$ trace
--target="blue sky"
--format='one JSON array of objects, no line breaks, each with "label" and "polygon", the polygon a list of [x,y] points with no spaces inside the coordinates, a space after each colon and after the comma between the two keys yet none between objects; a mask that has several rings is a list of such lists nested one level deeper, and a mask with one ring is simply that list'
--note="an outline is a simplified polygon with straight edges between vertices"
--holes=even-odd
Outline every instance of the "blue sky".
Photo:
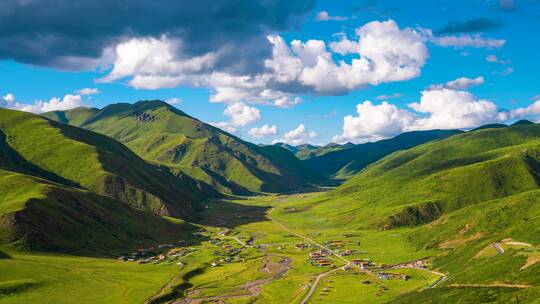
[{"label": "blue sky", "polygon": [[[232,52],[215,46],[205,39],[205,33],[183,36],[175,33],[190,24],[164,24],[162,28],[142,31],[132,36],[121,35],[115,40],[96,40],[95,44],[107,50],[100,55],[104,63],[86,63],[97,58],[94,54],[81,52],[78,48],[50,54],[40,50],[23,57],[0,48],[0,95],[4,97],[0,105],[34,112],[83,104],[100,108],[112,103],[154,99],[168,100],[179,97],[182,101],[174,106],[203,121],[217,124],[249,141],[267,143],[286,141],[292,144],[307,142],[325,144],[331,141],[371,141],[393,136],[405,131],[435,128],[469,128],[494,121],[507,122],[523,118],[540,119],[540,104],[534,108],[534,102],[540,99],[540,59],[540,37],[537,32],[540,27],[540,2],[531,0],[422,1],[407,4],[402,1],[334,1],[316,1],[307,7],[299,4],[295,11],[276,10],[275,18],[292,19],[282,24],[274,22],[273,16],[267,16],[269,21],[261,21],[265,29],[249,33],[233,28],[231,35]],[[253,67],[269,59],[278,60],[271,53],[277,44],[262,43],[260,48],[248,46],[235,36],[260,42],[270,35],[278,35],[289,49],[293,40],[323,42],[334,63],[338,66],[341,59],[348,65],[356,58],[367,56],[365,52],[340,54],[330,49],[330,44],[346,36],[347,40],[381,54],[400,52],[406,59],[397,63],[392,59],[371,60],[374,66],[362,73],[375,74],[381,71],[377,64],[419,65],[417,73],[407,76],[388,74],[378,77],[367,75],[361,77],[376,78],[373,83],[358,81],[351,84],[348,80],[324,89],[318,88],[319,84],[335,81],[332,75],[303,71],[312,82],[301,80],[279,82],[279,71]],[[355,31],[374,21],[385,22],[391,20],[398,30],[380,35],[395,35],[398,40],[408,30],[421,46],[390,51],[357,35]],[[142,53],[144,47],[153,56],[173,44],[181,46],[153,61],[152,66],[141,69],[128,62],[131,54]],[[18,36],[44,29],[64,33],[60,25],[50,26],[47,19],[59,16],[43,16],[28,33],[16,28]],[[261,83],[249,80],[250,87],[257,83],[257,93],[240,88],[238,77],[251,77],[255,75],[272,79]],[[280,97],[301,99],[300,103],[284,108],[275,105]],[[217,30],[211,26],[207,31],[217,31],[221,45],[227,44],[228,31],[225,26]],[[31,8],[16,5],[10,8],[17,14],[31,14]],[[100,93],[85,95],[76,92],[84,88],[97,88]],[[206,51],[185,51],[193,45],[205,45]],[[251,14],[249,10],[237,12],[226,20]],[[225,76],[235,76],[234,85],[222,83]],[[450,45],[442,46],[441,37],[453,37]],[[373,33],[387,23],[377,23],[366,35]],[[444,83],[465,77],[461,85]],[[269,132],[263,132],[249,131],[267,125]],[[242,67],[226,66],[232,60],[242,63]],[[360,73],[353,71],[343,76],[349,80]],[[214,98],[219,91],[227,92],[227,98]],[[141,85],[132,80],[140,76],[145,77]],[[69,33],[70,38],[87,35],[82,29],[80,35]],[[272,96],[265,98],[264,89],[268,89]],[[310,63],[302,58],[302,64],[305,69]],[[123,43],[125,47],[123,54],[117,47]],[[211,81],[209,74],[220,72]],[[293,54],[290,58],[299,59],[301,55]],[[193,58],[205,63],[200,67]],[[171,73],[171,65],[180,66]],[[159,81],[147,77],[159,75]],[[135,22],[128,17],[121,22]],[[417,57],[411,62],[409,52]],[[209,54],[219,54],[206,61]],[[94,37],[103,37],[104,33],[96,33]],[[63,48],[60,43],[50,49]],[[423,46],[428,53],[420,54]],[[344,116],[350,116],[348,122],[344,122]],[[188,6],[190,1],[179,1]],[[208,34],[208,40],[213,39],[214,35]],[[204,8],[196,13],[204,14]],[[12,33],[0,33],[8,37]],[[65,14],[74,14],[66,9]],[[229,109],[229,115],[222,114]]]}]

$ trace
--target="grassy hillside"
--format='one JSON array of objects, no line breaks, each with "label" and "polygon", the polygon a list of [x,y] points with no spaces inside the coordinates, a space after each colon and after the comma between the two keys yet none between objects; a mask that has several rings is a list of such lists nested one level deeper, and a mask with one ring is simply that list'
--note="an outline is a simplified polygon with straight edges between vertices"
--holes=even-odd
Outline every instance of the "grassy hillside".
[{"label": "grassy hillside", "polygon": [[[383,241],[386,247],[401,241],[409,246],[408,253],[426,252],[423,257],[429,256],[430,269],[448,275],[436,288],[405,293],[392,299],[391,303],[507,303],[517,297],[524,303],[534,303],[540,294],[540,189],[540,125],[520,124],[502,128],[487,128],[461,134],[394,153],[370,165],[335,190],[310,198],[298,198],[272,213],[291,227],[304,230],[308,233],[325,235],[332,231],[337,235],[353,231],[362,236],[362,243],[368,257],[383,261],[369,245],[370,240],[391,236],[396,237],[395,242]],[[383,253],[389,255],[401,253],[400,249],[387,248]]]},{"label": "grassy hillside", "polygon": [[119,201],[84,190],[64,186],[31,176],[0,170],[0,244],[7,244],[11,247],[24,250],[83,254],[88,256],[113,255],[120,250],[134,250],[138,244],[153,245],[163,242],[181,240],[191,230],[190,225],[178,220],[174,221],[134,209]]},{"label": "grassy hillside", "polygon": [[[317,180],[317,174],[308,170],[284,148],[277,153],[268,153],[268,148],[260,147],[244,141],[219,129],[204,123],[161,101],[142,101],[134,104],[116,104],[110,105],[88,117],[84,122],[66,121],[87,129],[107,135],[125,144],[143,158],[168,166],[175,172],[184,172],[213,186],[221,191],[238,194],[245,194],[249,192],[283,192],[307,187],[313,181]],[[66,110],[64,117],[76,116]],[[54,118],[51,114],[45,114],[49,117]]]},{"label": "grassy hillside", "polygon": [[154,244],[164,240],[173,241],[185,235],[190,226],[179,220],[169,220],[157,215],[169,215],[186,218],[196,218],[195,209],[205,197],[200,184],[186,176],[176,177],[166,169],[153,166],[145,162],[121,144],[102,135],[51,121],[40,116],[22,112],[0,109],[0,243],[27,250],[80,253],[90,255],[109,254],[121,249],[132,249],[136,243]]},{"label": "grassy hillside", "polygon": [[326,146],[317,150],[311,150],[299,155],[300,158],[305,159],[304,163],[309,167],[330,176],[334,176],[338,178],[347,178],[357,173],[368,165],[395,151],[407,149],[433,140],[445,138],[453,135],[461,133],[461,131],[453,130],[434,130],[430,131],[420,131],[404,133],[394,138],[376,142],[356,145],[350,144],[330,146]]},{"label": "grassy hillside", "polygon": [[538,189],[538,162],[540,154],[540,125],[478,130],[458,135],[446,139],[428,143],[408,150],[395,152],[368,167],[339,187],[326,195],[326,202],[311,209],[327,216],[335,215],[336,219],[354,226],[365,226],[392,227],[418,224],[432,221],[444,213],[454,211],[471,205],[528,191]]},{"label": "grassy hillside", "polygon": [[177,272],[177,267],[170,267],[162,265],[141,265],[134,263],[129,263],[108,259],[81,257],[43,255],[38,254],[14,253],[12,259],[0,262],[0,302],[8,304],[29,303],[59,304],[70,303],[90,304],[97,303],[125,304],[132,303],[142,303],[160,288]]},{"label": "grassy hillside", "polygon": [[[147,163],[121,144],[110,138],[99,134],[52,121],[36,115],[15,111],[0,109],[0,130],[3,134],[3,140],[0,144],[7,158],[3,161],[5,169],[46,178],[68,185],[74,184],[97,193],[109,196],[137,208],[159,214],[180,217],[194,217],[194,209],[205,196],[197,182],[185,176],[175,177],[165,168],[160,168]],[[12,168],[14,163],[18,168]]]}]

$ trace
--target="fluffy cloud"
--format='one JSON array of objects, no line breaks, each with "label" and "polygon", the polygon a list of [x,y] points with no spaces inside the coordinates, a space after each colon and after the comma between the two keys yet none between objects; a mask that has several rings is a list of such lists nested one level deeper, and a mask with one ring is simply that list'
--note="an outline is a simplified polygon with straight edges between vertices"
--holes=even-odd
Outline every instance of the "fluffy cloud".
[{"label": "fluffy cloud", "polygon": [[317,137],[319,135],[314,131],[308,131],[304,124],[299,124],[296,129],[291,130],[284,134],[282,138],[274,141],[275,142],[281,142],[286,143],[292,145],[298,145],[309,142],[311,138],[312,139]]},{"label": "fluffy cloud", "polygon": [[374,141],[394,136],[402,132],[414,121],[415,117],[409,111],[401,109],[385,101],[378,106],[369,101],[365,101],[357,105],[356,109],[358,116],[349,115],[344,118],[343,131],[342,135],[335,136],[332,141],[336,142],[355,141],[359,142]]},{"label": "fluffy cloud", "polygon": [[267,124],[265,124],[261,127],[255,127],[250,129],[248,133],[253,137],[256,138],[261,138],[278,134],[278,130],[277,126],[274,125],[270,126]]},{"label": "fluffy cloud", "polygon": [[485,79],[481,76],[478,77],[474,78],[473,79],[465,77],[461,77],[452,81],[450,81],[444,84],[439,84],[430,86],[429,89],[432,90],[439,90],[444,88],[452,90],[465,90],[471,87],[483,84]]},{"label": "fluffy cloud", "polygon": [[120,44],[115,48],[116,58],[112,71],[104,77],[98,80],[100,82],[110,82],[128,77],[132,77],[129,82],[132,87],[146,89],[154,89],[168,87],[175,87],[183,83],[193,83],[197,81],[192,78],[212,68],[216,62],[217,55],[214,53],[206,53],[198,56],[183,58],[178,57],[177,54],[182,53],[183,46],[181,42],[172,40],[164,36],[158,39],[154,38],[135,38]]},{"label": "fluffy cloud", "polygon": [[265,104],[281,107],[290,107],[302,101],[297,96],[301,94],[335,95],[342,94],[371,85],[387,82],[403,81],[419,76],[421,69],[428,57],[428,52],[423,34],[409,28],[401,29],[393,20],[383,22],[375,21],[358,28],[354,39],[343,36],[329,46],[322,40],[292,41],[289,45],[281,36],[273,35],[267,37],[273,54],[264,61],[264,70],[259,73],[235,73],[223,70],[218,63],[222,55],[222,51],[204,53],[197,56],[182,56],[186,47],[182,42],[168,37],[132,39],[117,46],[115,51],[117,59],[111,72],[101,80],[106,82],[129,78],[129,84],[137,88],[154,89],[165,87],[173,87],[184,84],[202,87],[209,87],[212,91],[210,101],[232,103],[237,102]]},{"label": "fluffy cloud", "polygon": [[242,127],[259,120],[261,116],[260,117],[260,112],[257,108],[249,106],[243,103],[239,102],[237,103],[229,104],[226,108],[223,114],[230,117],[230,125],[234,127]]},{"label": "fluffy cloud", "polygon": [[326,11],[322,11],[318,13],[316,17],[316,20],[321,21],[343,21],[348,19],[347,17],[339,16],[332,16]]},{"label": "fluffy cloud", "polygon": [[85,106],[81,96],[79,95],[73,95],[69,94],[65,95],[62,99],[55,97],[46,102],[40,100],[36,100],[33,104],[29,104],[23,103],[18,102],[13,94],[9,93],[1,98],[0,102],[0,106],[6,108],[23,111],[36,113],[40,113],[59,110],[67,110],[79,107]]},{"label": "fluffy cloud", "polygon": [[503,113],[502,117],[506,119],[517,119],[525,117],[536,116],[540,114],[540,100],[536,100],[535,102],[527,107],[521,108],[519,108]]},{"label": "fluffy cloud", "polygon": [[486,100],[478,99],[470,93],[465,91],[458,91],[446,89],[423,91],[420,102],[407,105],[419,113],[425,115],[416,119],[411,125],[407,126],[406,130],[454,129],[471,128],[498,120],[498,111],[497,107],[493,102]]},{"label": "fluffy cloud", "polygon": [[[222,52],[218,66],[227,69],[251,69],[261,67],[262,60],[268,56],[268,43],[265,39],[267,33],[286,30],[294,25],[314,7],[315,0],[247,0],[225,1],[206,0],[148,1],[71,0],[35,1],[9,1],[0,1],[0,59],[13,59],[20,62],[71,69],[94,69],[94,64],[105,55],[107,49],[132,38],[149,37],[157,38],[165,34],[173,40],[189,42],[182,51],[187,57],[198,57],[208,53]],[[95,26],[98,18],[99,25]]]},{"label": "fluffy cloud", "polygon": [[402,109],[386,102],[376,105],[367,100],[357,106],[357,116],[348,115],[344,118],[343,133],[334,137],[332,141],[339,142],[351,141],[358,142],[374,141],[394,136],[403,132],[418,130],[447,129],[469,129],[485,124],[530,115],[538,110],[540,114],[540,102],[537,106],[509,112],[500,111],[493,102],[477,98],[469,92],[441,88],[423,91],[419,102],[409,104],[407,109]]},{"label": "fluffy cloud", "polygon": [[75,91],[76,94],[83,95],[90,95],[99,94],[100,92],[98,88],[85,88]]}]

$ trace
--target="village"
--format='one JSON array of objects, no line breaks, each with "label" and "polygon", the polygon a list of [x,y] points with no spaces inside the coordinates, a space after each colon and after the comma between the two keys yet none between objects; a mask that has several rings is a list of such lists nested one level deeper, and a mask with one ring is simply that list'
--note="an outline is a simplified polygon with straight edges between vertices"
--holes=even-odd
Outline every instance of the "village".
[{"label": "village", "polygon": [[[129,254],[118,257],[117,260],[131,262],[135,262],[139,264],[144,264],[152,262],[157,263],[167,261],[174,261],[181,257],[185,256],[197,250],[196,248],[185,247],[187,243],[183,240],[179,240],[174,244],[161,244],[147,248],[140,248],[133,252]],[[178,265],[181,265],[181,262],[178,262]]]},{"label": "village", "polygon": [[[308,253],[307,261],[314,267],[320,267],[337,268],[332,257],[335,253],[343,257],[354,255],[367,254],[357,249],[344,249],[348,245],[353,245],[360,246],[360,241],[355,242],[340,240],[331,240],[324,243],[324,246],[330,249],[321,248],[308,243],[299,243],[295,244],[295,249],[299,251],[309,250],[314,247],[317,249]],[[350,265],[343,266],[343,270],[348,271],[356,268],[366,272],[372,272],[376,275],[378,279],[383,280],[397,279],[406,281],[410,279],[408,275],[397,273],[387,272],[381,271],[388,269],[411,268],[425,268],[425,259],[393,266],[383,264],[378,265],[368,258],[356,258],[352,260]],[[369,284],[369,281],[363,281],[364,284]]]}]

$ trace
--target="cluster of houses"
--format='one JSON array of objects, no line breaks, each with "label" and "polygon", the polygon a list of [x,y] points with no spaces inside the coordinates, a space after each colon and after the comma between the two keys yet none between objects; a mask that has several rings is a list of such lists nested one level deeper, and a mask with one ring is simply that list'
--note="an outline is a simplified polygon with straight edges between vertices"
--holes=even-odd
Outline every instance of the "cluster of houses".
[{"label": "cluster of houses", "polygon": [[352,264],[359,267],[360,269],[365,270],[369,270],[369,268],[375,266],[375,262],[374,264],[370,259],[354,259],[352,262]]},{"label": "cluster of houses", "polygon": [[319,267],[332,267],[336,266],[332,263],[332,259],[327,258],[332,255],[332,252],[328,250],[324,249],[321,249],[316,251],[310,252],[308,261],[314,266]]},{"label": "cluster of houses", "polygon": [[380,272],[376,273],[376,274],[379,279],[384,280],[396,279],[400,280],[407,281],[410,279],[410,276],[405,274],[396,273]]},{"label": "cluster of houses", "polygon": [[246,259],[239,255],[243,249],[239,248],[236,248],[231,245],[227,244],[225,240],[221,239],[213,239],[208,242],[218,246],[221,248],[221,251],[217,250],[213,252],[213,256],[222,256],[222,257],[212,262],[210,266],[215,267],[225,263],[240,262],[244,262]]},{"label": "cluster of houses", "polygon": [[162,244],[154,246],[147,248],[140,248],[133,252],[129,254],[118,257],[117,259],[121,261],[136,262],[140,264],[144,264],[152,262],[160,262],[165,260],[168,258],[175,259],[193,251],[193,249],[182,247],[186,243],[182,240],[178,240],[175,244]]}]

